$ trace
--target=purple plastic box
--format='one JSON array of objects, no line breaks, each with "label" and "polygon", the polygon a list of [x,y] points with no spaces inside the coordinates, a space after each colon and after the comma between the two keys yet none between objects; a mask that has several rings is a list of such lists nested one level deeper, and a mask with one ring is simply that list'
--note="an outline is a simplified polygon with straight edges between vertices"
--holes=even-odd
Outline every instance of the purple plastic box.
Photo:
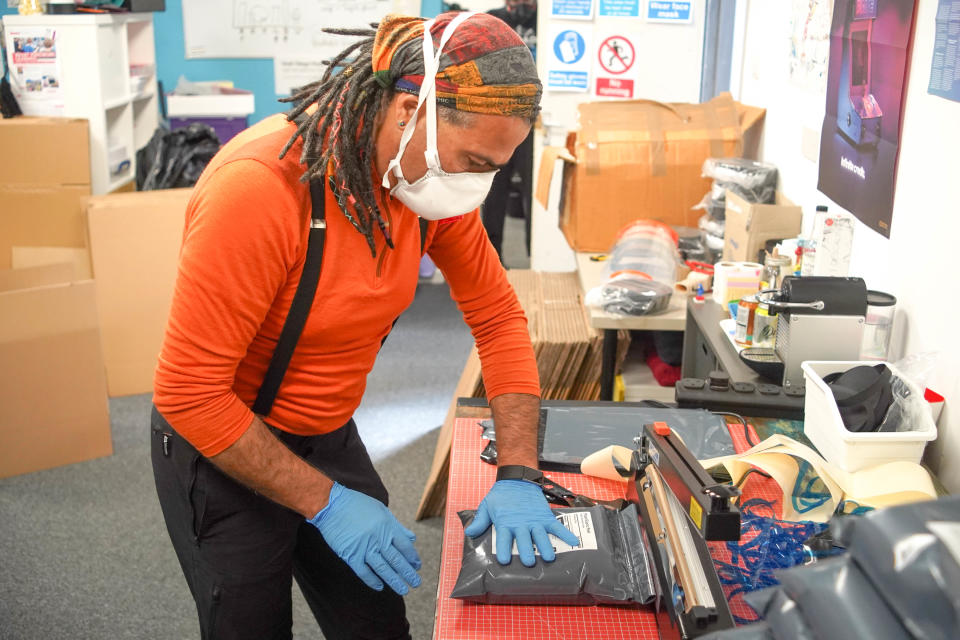
[{"label": "purple plastic box", "polygon": [[234,136],[248,127],[247,117],[170,117],[170,128],[173,130],[188,126],[192,123],[197,122],[209,125],[215,130],[221,145],[225,144]]}]

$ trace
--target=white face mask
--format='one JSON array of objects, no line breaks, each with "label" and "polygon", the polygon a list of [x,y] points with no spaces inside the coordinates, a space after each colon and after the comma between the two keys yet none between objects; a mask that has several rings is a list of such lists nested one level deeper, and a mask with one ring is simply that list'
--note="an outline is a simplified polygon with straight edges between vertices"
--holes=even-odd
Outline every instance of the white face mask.
[{"label": "white face mask", "polygon": [[[389,188],[389,176],[392,171],[398,181],[390,193],[422,218],[430,220],[439,220],[466,214],[481,205],[490,189],[496,171],[477,173],[467,172],[450,174],[442,169],[437,148],[436,77],[443,48],[457,27],[476,12],[465,12],[460,14],[447,25],[441,37],[438,49],[434,56],[431,30],[434,20],[427,21],[424,26],[423,51],[425,74],[418,96],[417,109],[403,132],[397,154],[390,162],[382,182],[384,188]],[[427,141],[425,155],[427,169],[425,175],[411,184],[403,176],[400,160],[413,134],[420,108],[425,102],[426,134]]]}]

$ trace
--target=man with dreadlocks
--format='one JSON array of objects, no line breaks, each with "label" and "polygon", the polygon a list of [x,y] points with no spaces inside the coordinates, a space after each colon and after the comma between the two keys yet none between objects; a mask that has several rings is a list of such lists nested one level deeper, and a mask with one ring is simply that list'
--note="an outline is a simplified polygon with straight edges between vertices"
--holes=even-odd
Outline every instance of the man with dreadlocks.
[{"label": "man with dreadlocks", "polygon": [[[291,638],[291,584],[295,577],[326,638],[410,638],[402,596],[421,583],[414,537],[387,509],[387,492],[373,467],[351,417],[360,402],[366,377],[394,320],[414,299],[422,245],[442,270],[478,346],[488,398],[497,422],[499,476],[465,532],[474,537],[495,526],[498,561],[509,564],[514,541],[522,564],[533,566],[535,546],[545,562],[555,559],[548,533],[575,545],[579,540],[556,520],[536,483],[539,383],[525,318],[476,212],[495,174],[526,136],[539,109],[541,87],[530,52],[510,26],[487,14],[447,13],[432,21],[390,15],[373,31],[343,31],[362,38],[333,60],[323,78],[294,94],[291,113],[266,119],[232,139],[208,165],[189,202],[174,299],[156,374],[152,431],[152,459],[157,490],[168,531],[196,604],[203,638]],[[322,265],[311,302],[300,306],[302,282],[310,285],[317,229],[323,229]],[[304,320],[277,378],[274,369],[294,316]]]}]

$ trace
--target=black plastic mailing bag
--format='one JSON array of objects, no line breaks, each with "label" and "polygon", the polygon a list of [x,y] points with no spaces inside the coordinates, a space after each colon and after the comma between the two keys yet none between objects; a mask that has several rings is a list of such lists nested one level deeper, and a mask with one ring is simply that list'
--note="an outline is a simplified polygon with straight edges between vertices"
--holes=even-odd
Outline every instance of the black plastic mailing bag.
[{"label": "black plastic mailing bag", "polygon": [[[451,597],[487,604],[582,605],[605,604],[621,605],[646,604],[652,601],[655,593],[639,523],[636,505],[630,504],[618,511],[601,506],[555,509],[556,516],[581,540],[581,547],[572,548],[555,538],[556,560],[549,564],[538,557],[534,567],[526,567],[515,557],[509,565],[500,565],[496,559],[494,527],[476,538],[465,537],[462,566]],[[458,514],[465,527],[473,519],[474,511],[463,511]]]}]

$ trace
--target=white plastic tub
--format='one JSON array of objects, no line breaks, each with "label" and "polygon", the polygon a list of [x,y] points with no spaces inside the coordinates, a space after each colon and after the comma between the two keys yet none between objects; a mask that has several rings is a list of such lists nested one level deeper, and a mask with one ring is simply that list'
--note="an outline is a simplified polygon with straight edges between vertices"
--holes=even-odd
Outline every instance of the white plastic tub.
[{"label": "white plastic tub", "polygon": [[[848,431],[844,425],[832,392],[822,378],[834,372],[842,372],[859,365],[873,366],[880,363],[873,361],[866,362],[836,361],[806,361],[801,364],[806,384],[804,433],[826,460],[846,471],[850,472],[894,461],[920,462],[927,443],[937,437],[936,426],[929,411],[921,411],[921,424],[916,424],[913,431],[880,433],[860,433]],[[904,381],[916,398],[923,400],[923,392],[903,377],[893,365],[885,363],[893,374]]]}]

